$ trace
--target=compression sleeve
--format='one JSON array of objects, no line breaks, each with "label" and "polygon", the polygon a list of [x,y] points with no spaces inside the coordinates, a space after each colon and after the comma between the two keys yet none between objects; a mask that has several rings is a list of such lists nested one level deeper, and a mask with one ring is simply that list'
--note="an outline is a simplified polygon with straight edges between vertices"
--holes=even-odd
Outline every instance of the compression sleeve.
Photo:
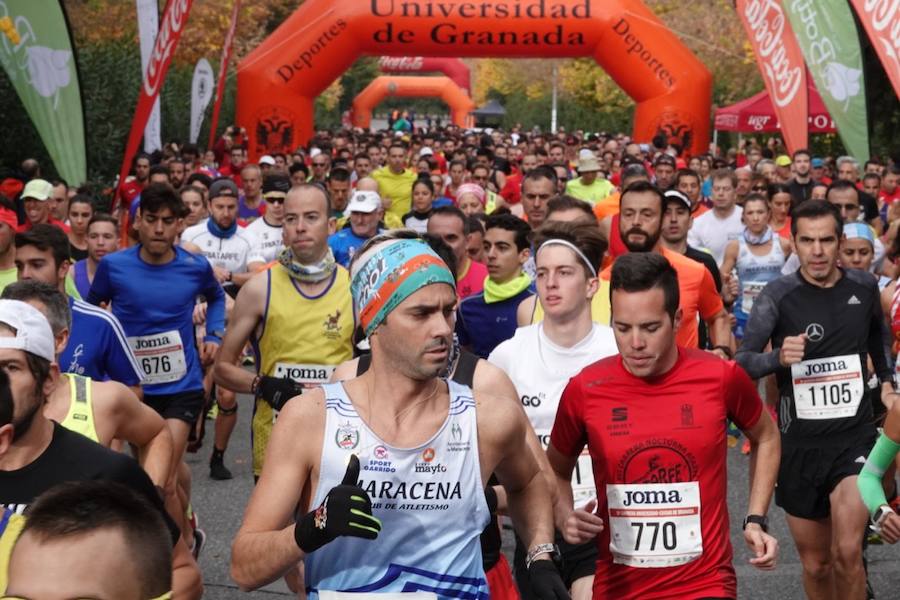
[{"label": "compression sleeve", "polygon": [[207,321],[206,330],[207,334],[204,338],[204,341],[211,342],[221,342],[221,338],[211,333],[224,331],[225,325],[225,293],[222,287],[215,278],[212,268],[207,262],[206,269],[207,286],[202,292],[207,301]]},{"label": "compression sleeve", "polygon": [[857,480],[857,484],[863,500],[870,514],[874,515],[878,508],[887,503],[882,485],[882,478],[886,470],[891,464],[900,448],[900,444],[892,440],[886,435],[882,433],[867,458]]},{"label": "compression sleeve", "polygon": [[99,305],[110,300],[111,293],[109,277],[109,265],[108,261],[101,259],[97,269],[87,297],[85,300],[91,304]]},{"label": "compression sleeve", "polygon": [[754,303],[749,320],[745,329],[744,336],[735,357],[736,362],[748,373],[751,378],[756,379],[775,372],[780,366],[779,356],[780,348],[776,348],[769,352],[763,352],[775,329],[779,314],[777,303],[771,293],[767,293],[768,285],[762,292]]}]

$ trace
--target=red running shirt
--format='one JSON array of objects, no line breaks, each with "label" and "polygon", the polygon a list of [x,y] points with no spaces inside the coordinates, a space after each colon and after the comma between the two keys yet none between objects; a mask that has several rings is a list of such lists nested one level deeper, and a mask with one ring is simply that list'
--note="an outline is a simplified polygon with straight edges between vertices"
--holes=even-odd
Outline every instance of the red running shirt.
[{"label": "red running shirt", "polygon": [[598,505],[597,513],[607,525],[597,540],[599,553],[593,588],[594,600],[736,597],[736,576],[732,564],[726,485],[726,418],[745,430],[754,427],[762,413],[762,403],[751,380],[737,364],[702,351],[679,347],[677,363],[666,374],[647,380],[630,375],[618,355],[593,363],[571,380],[562,394],[550,442],[562,455],[577,457],[586,443],[592,458]]}]

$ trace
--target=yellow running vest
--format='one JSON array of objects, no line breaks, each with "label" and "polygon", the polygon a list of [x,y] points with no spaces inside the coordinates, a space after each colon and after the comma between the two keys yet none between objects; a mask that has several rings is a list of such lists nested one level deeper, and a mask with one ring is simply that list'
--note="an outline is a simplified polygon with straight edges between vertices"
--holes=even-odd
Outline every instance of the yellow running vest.
[{"label": "yellow running vest", "polygon": [[[262,333],[254,342],[259,374],[282,378],[290,378],[302,383],[317,384],[327,382],[334,368],[353,356],[352,340],[355,324],[348,271],[338,265],[330,286],[318,296],[310,297],[303,294],[283,266],[279,264],[268,270],[268,290]],[[253,468],[255,476],[260,474],[275,415],[270,405],[262,399],[256,399],[252,424],[253,442]]]},{"label": "yellow running vest", "polygon": [[[592,322],[593,321],[603,325],[610,325],[611,317],[609,287],[610,281],[600,278],[598,290],[593,297],[591,303]],[[531,323],[534,324],[541,322],[544,317],[544,310],[538,298],[535,303],[535,309],[533,313]]]},{"label": "yellow running vest", "polygon": [[8,509],[0,507],[0,594],[5,593],[7,582],[7,578],[9,561],[12,549],[24,525],[24,517],[13,513]]},{"label": "yellow running vest", "polygon": [[70,430],[83,435],[95,442],[100,443],[94,420],[91,390],[91,378],[69,373],[65,374],[69,382],[70,398],[68,413],[60,424]]}]

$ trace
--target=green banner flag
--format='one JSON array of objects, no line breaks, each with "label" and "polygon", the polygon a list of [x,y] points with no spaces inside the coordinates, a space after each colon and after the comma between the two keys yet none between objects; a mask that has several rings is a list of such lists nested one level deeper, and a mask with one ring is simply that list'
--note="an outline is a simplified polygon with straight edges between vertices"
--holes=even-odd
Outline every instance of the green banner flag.
[{"label": "green banner flag", "polygon": [[87,179],[84,119],[79,81],[68,27],[61,3],[54,1],[14,0],[1,0],[0,5],[0,63],[10,79],[49,153],[59,174],[71,185],[79,185]]},{"label": "green banner flag", "polygon": [[819,93],[828,109],[848,152],[861,162],[869,158],[869,145],[865,89],[861,51],[858,34],[849,4],[844,0],[831,0],[824,2],[816,0],[781,0],[789,19]]}]

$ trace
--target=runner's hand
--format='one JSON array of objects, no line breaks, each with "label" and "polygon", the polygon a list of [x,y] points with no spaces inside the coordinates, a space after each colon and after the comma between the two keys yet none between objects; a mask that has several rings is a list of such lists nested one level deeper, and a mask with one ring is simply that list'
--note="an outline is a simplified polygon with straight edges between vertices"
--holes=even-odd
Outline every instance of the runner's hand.
[{"label": "runner's hand", "polygon": [[784,367],[788,367],[803,360],[807,338],[805,333],[798,336],[793,336],[785,337],[779,352],[779,362]]},{"label": "runner's hand", "polygon": [[535,598],[539,600],[569,600],[570,596],[556,566],[551,559],[542,559],[533,561],[528,570],[528,575],[531,589]]},{"label": "runner's hand", "polygon": [[777,562],[778,548],[778,542],[774,537],[765,532],[757,524],[748,524],[744,532],[744,537],[747,544],[755,556],[749,560],[750,564],[761,570],[774,570]]},{"label": "runner's hand", "polygon": [[193,311],[192,319],[194,325],[200,325],[206,322],[207,306],[206,301],[201,303],[195,304]]},{"label": "runner's hand", "polygon": [[883,540],[888,542],[889,544],[893,544],[900,540],[900,516],[895,513],[889,513],[881,526],[881,530],[880,534]]},{"label": "runner's hand", "polygon": [[294,530],[294,538],[299,548],[308,554],[341,536],[349,536],[375,540],[382,527],[380,520],[372,515],[371,501],[367,494],[358,484],[360,465],[358,457],[352,454],[341,484],[331,489],[321,505],[316,509],[297,519]]},{"label": "runner's hand", "polygon": [[222,267],[214,266],[213,269],[216,280],[221,284],[227,283],[230,279],[230,271]]},{"label": "runner's hand", "polygon": [[303,392],[304,386],[288,378],[277,378],[269,376],[261,376],[257,389],[257,395],[267,402],[275,411],[280,411],[287,402],[287,401]]},{"label": "runner's hand", "polygon": [[593,539],[604,530],[604,520],[595,514],[594,514],[597,504],[596,498],[588,502],[583,508],[572,511],[566,519],[562,533],[564,540],[571,544],[580,544],[585,543]]},{"label": "runner's hand", "polygon": [[219,347],[219,343],[206,341],[208,342],[203,342],[200,348],[200,356],[201,364],[205,367],[212,365]]}]

